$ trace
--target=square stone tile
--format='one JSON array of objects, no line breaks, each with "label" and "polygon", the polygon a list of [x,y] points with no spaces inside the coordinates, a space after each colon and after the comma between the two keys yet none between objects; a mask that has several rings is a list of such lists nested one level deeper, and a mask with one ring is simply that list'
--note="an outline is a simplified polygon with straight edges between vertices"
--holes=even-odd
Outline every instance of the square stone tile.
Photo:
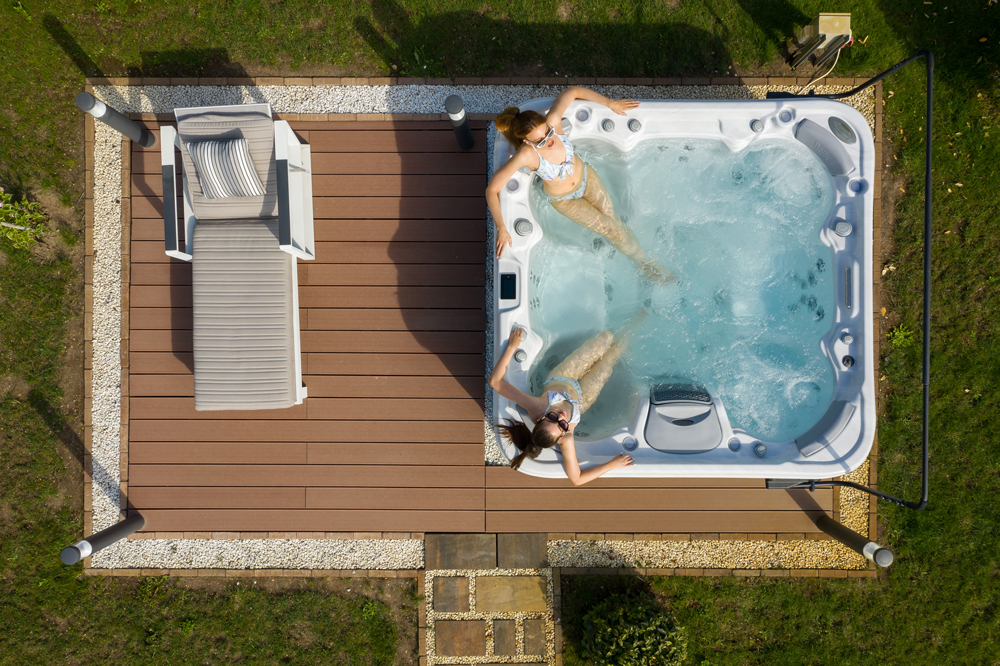
[{"label": "square stone tile", "polygon": [[546,655],[546,647],[545,624],[544,620],[536,619],[526,619],[524,622],[524,655]]},{"label": "square stone tile", "polygon": [[478,576],[476,582],[476,611],[481,612],[543,612],[547,610],[546,597],[546,579],[540,576]]},{"label": "square stone tile", "polygon": [[434,586],[433,607],[436,612],[468,612],[470,608],[469,603],[469,579],[464,576],[449,576],[447,577],[434,577],[433,586]]},{"label": "square stone tile", "polygon": [[425,566],[427,570],[438,569],[493,569],[497,567],[497,543],[495,534],[425,534]]},{"label": "square stone tile", "polygon": [[498,568],[505,569],[522,569],[543,568],[547,567],[547,533],[528,533],[526,534],[497,534],[497,548]]},{"label": "square stone tile", "polygon": [[516,620],[494,620],[493,624],[494,630],[494,654],[507,656],[516,654]]},{"label": "square stone tile", "polygon": [[486,623],[482,620],[440,620],[435,622],[436,648],[436,656],[477,656],[486,655],[485,639]]}]

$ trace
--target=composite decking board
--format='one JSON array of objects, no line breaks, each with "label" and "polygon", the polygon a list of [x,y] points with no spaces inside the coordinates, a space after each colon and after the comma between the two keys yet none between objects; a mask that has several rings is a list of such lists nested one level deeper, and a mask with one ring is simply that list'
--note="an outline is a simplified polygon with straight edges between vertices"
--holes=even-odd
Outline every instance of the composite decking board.
[{"label": "composite decking board", "polygon": [[[450,286],[441,287],[379,286],[344,286],[333,288],[325,286],[299,286],[299,302],[301,308],[384,308],[389,309],[412,308],[420,309],[467,308],[483,308],[484,296],[482,287]],[[130,302],[137,307],[192,307],[193,299],[192,289],[185,285],[131,285],[129,294]]]},{"label": "composite decking board", "polygon": [[242,465],[255,464],[274,464],[277,460],[284,464],[305,464],[309,462],[308,443],[297,442],[260,443],[256,442],[131,442],[129,450],[129,464],[238,464]]},{"label": "composite decking board", "polygon": [[[349,153],[359,152],[400,154],[404,156],[409,153],[455,153],[462,152],[452,130],[399,131],[369,130],[353,128],[344,128],[344,130],[310,130],[309,143],[311,150],[320,153],[326,152]],[[486,132],[482,129],[476,129],[472,131],[475,144],[469,153],[484,153],[486,149]]]},{"label": "composite decking board", "polygon": [[[478,377],[463,377],[445,376],[437,377],[415,376],[346,376],[304,375],[304,382],[308,389],[309,399],[320,398],[407,398],[415,396],[426,398],[467,398],[482,399],[485,394],[485,379]],[[183,374],[131,374],[129,389],[131,398],[150,397],[194,397],[193,373]]]},{"label": "composite decking board", "polygon": [[[359,309],[355,308],[309,309],[301,308],[300,313],[300,324],[303,330],[384,331],[464,331],[482,332],[485,326],[485,309]],[[192,329],[193,315],[191,307],[145,307],[133,306],[130,310],[130,330],[150,329],[187,330]]]},{"label": "composite decking board", "polygon": [[325,465],[317,464],[295,465],[248,465],[160,464],[154,465],[130,464],[129,486],[180,486],[203,487],[254,486],[279,487],[342,487],[359,489],[359,493],[372,496],[371,488],[483,488],[483,469],[469,466],[367,465]]},{"label": "composite decking board", "polygon": [[[359,219],[363,218],[384,219],[472,219],[478,216],[485,216],[486,204],[483,184],[482,191],[478,189],[469,191],[465,196],[425,196],[421,197],[409,196],[313,196],[314,217],[318,219]],[[150,219],[161,218],[163,213],[162,197],[151,195],[134,195],[131,199],[134,219]],[[178,197],[178,204],[183,202]]]},{"label": "composite decking board", "polygon": [[373,443],[369,442],[313,443],[296,442],[262,443],[227,442],[131,442],[129,454],[129,464],[274,464],[279,461],[285,464],[358,465],[411,465],[470,466],[483,467],[482,442],[454,443]]},{"label": "composite decking board", "polygon": [[[485,333],[468,331],[450,332],[425,331],[421,332],[401,331],[367,331],[363,333],[348,331],[324,331],[306,330],[301,333],[302,349],[307,352],[401,353],[481,353],[485,346]],[[189,352],[193,351],[193,337],[170,330],[139,329],[132,332],[130,340],[130,351]]]},{"label": "composite decking board", "polygon": [[[486,237],[486,220],[449,219],[445,220],[402,220],[338,219],[334,220],[316,219],[314,223],[315,241],[322,242],[425,242],[431,241],[448,242],[484,242]],[[164,241],[163,221],[158,218],[133,220],[130,232],[132,240]],[[306,262],[301,265],[313,265],[323,259],[319,257],[314,261]],[[478,265],[483,268],[483,262],[479,260]]]},{"label": "composite decking board", "polygon": [[470,511],[457,508],[450,510],[346,510],[324,509],[283,510],[263,509],[246,510],[224,509],[152,509],[141,512],[146,521],[142,532],[219,531],[330,532],[417,532],[482,533],[485,527],[485,511]]},{"label": "composite decking board", "polygon": [[479,331],[485,330],[486,314],[484,307],[474,309],[424,309],[402,308],[398,309],[344,308],[312,308],[307,311],[308,320],[305,330],[397,330],[426,331],[448,331],[452,330]]},{"label": "composite decking board", "polygon": [[128,495],[130,505],[144,513],[148,509],[306,509],[306,489],[302,487],[250,487],[230,486],[208,487],[155,487],[130,485]]},{"label": "composite decking board", "polygon": [[485,504],[484,497],[485,491],[481,488],[381,488],[378,493],[359,493],[356,488],[329,488],[307,487],[306,492],[306,509],[372,509],[395,510],[401,509],[438,510],[444,509],[483,510]]},{"label": "composite decking board", "polygon": [[795,501],[813,502],[824,510],[831,511],[833,506],[833,490],[828,488],[823,492],[798,491],[794,494],[782,491],[763,489],[728,488],[594,488],[588,486],[566,489],[486,489],[486,507],[488,511],[508,510],[512,507],[543,507],[548,511],[600,511],[612,509],[631,510],[702,511],[727,511],[737,506],[742,511],[800,511],[802,507]]},{"label": "composite decking board", "polygon": [[[314,197],[342,196],[363,197],[429,197],[469,197],[471,192],[483,197],[486,183],[483,175],[468,173],[462,174],[376,174],[353,175],[339,174],[322,175],[314,173],[312,181]],[[162,197],[162,178],[152,178],[147,174],[133,174],[131,181],[132,196],[153,196]]]},{"label": "composite decking board", "polygon": [[243,411],[195,411],[193,397],[131,397],[130,399],[130,418],[134,420],[155,419],[206,420],[288,420],[319,419],[335,421],[354,421],[370,419],[380,419],[388,421],[475,421],[481,424],[483,417],[483,401],[470,398],[393,398],[390,406],[367,398],[327,398],[311,397],[302,403],[286,409]]},{"label": "composite decking board", "polygon": [[[343,121],[336,120],[318,121],[288,121],[293,130],[338,130],[349,131],[353,128],[367,130],[393,131],[400,130],[435,131],[454,132],[449,120],[392,120],[370,121],[348,121],[351,125],[345,125]],[[487,127],[487,121],[479,120],[469,120],[470,125],[473,130],[481,130]]]},{"label": "composite decking board", "polygon": [[[485,261],[485,244],[481,242],[443,241],[412,242],[408,241],[372,241],[368,242],[316,242],[315,249],[317,264],[424,264],[432,263],[443,264],[476,264],[476,258]],[[166,256],[163,241],[152,241],[132,240],[130,249],[132,263],[154,263],[167,264],[180,261]]]},{"label": "composite decking board", "polygon": [[130,419],[129,435],[130,441],[161,441],[194,442],[198,441],[317,442],[432,442],[455,443],[481,442],[483,438],[483,425],[481,421],[428,421],[416,427],[404,421],[338,421],[314,419],[308,420],[180,420]]},{"label": "composite decking board", "polygon": [[[482,264],[316,264],[312,265],[302,262],[297,265],[299,286],[446,286],[458,284],[469,286],[485,284],[485,275]],[[136,263],[131,266],[130,281],[131,285],[160,286],[173,285],[189,287],[192,283],[192,271],[190,265],[170,263]]]},{"label": "composite decking board", "polygon": [[[485,190],[486,158],[485,153],[414,153],[402,154],[361,152],[351,153],[335,153],[313,152],[311,158],[313,175],[362,175],[462,175],[472,173],[481,173]],[[162,176],[160,153],[147,151],[132,154],[132,174],[144,174],[149,181]],[[175,173],[181,175],[181,160],[177,159]]]},{"label": "composite decking board", "polygon": [[506,511],[486,511],[486,532],[506,533],[511,532],[628,533],[815,533],[820,531],[811,518],[824,512],[784,511],[750,511],[733,507],[723,511],[651,511],[641,510],[603,511],[530,511],[521,509]]},{"label": "composite decking board", "polygon": [[484,374],[482,354],[372,354],[330,353],[308,353],[309,374],[350,375],[362,375],[383,374],[388,375],[471,376],[480,376]]},{"label": "composite decking board", "polygon": [[[304,353],[305,374],[370,376],[375,375],[398,376],[442,376],[483,377],[483,354],[408,354]],[[189,352],[131,352],[130,357],[130,374],[185,374],[193,371],[193,354]],[[176,331],[179,335],[185,331]]]}]

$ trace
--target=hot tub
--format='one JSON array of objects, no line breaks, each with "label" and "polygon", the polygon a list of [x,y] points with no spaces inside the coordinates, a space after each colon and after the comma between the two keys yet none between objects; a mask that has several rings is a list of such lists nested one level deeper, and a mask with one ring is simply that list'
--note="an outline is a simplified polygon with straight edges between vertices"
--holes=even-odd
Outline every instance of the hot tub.
[{"label": "hot tub", "polygon": [[[591,102],[575,101],[564,116],[564,126],[577,149],[600,174],[620,211],[645,248],[660,243],[672,251],[653,257],[678,274],[676,285],[646,284],[621,276],[623,261],[605,241],[560,217],[545,203],[532,173],[518,172],[501,192],[501,210],[514,242],[495,266],[494,360],[502,352],[512,325],[525,327],[527,335],[505,378],[536,396],[548,368],[585,335],[622,326],[633,304],[662,317],[640,346],[649,357],[622,363],[576,431],[577,457],[584,468],[628,451],[637,464],[609,473],[621,477],[715,477],[821,479],[846,474],[867,459],[875,434],[872,272],[874,142],[869,124],[855,108],[830,100],[781,99],[725,101],[645,101],[625,118]],[[741,187],[755,179],[768,184],[773,210],[756,210],[753,225],[743,226],[738,212],[720,213],[715,190]],[[697,180],[685,181],[679,170],[676,185],[645,193],[641,175],[679,167],[690,160],[706,159]],[[549,255],[579,267],[579,277],[565,280],[574,290],[545,305]],[[532,476],[564,477],[558,450],[547,450],[535,460],[526,460],[519,470]],[[553,309],[566,300],[582,318],[567,332],[553,329]],[[701,201],[703,209],[643,231],[637,227],[670,214],[675,195],[679,206]],[[516,405],[497,394],[493,419],[528,419]],[[789,155],[786,167],[809,176],[773,183],[772,163],[784,161],[782,150]],[[775,257],[758,257],[741,245],[742,236],[775,248]],[[494,170],[511,156],[511,145],[498,134],[493,152]],[[772,396],[756,390],[752,381],[773,371]],[[554,100],[539,98],[520,107],[545,112]],[[651,198],[660,208],[639,216],[641,197]],[[499,439],[507,460],[516,455],[513,445]],[[696,252],[676,239],[692,238]],[[631,162],[637,155],[647,161],[637,169]],[[716,318],[699,328],[697,318]]]}]

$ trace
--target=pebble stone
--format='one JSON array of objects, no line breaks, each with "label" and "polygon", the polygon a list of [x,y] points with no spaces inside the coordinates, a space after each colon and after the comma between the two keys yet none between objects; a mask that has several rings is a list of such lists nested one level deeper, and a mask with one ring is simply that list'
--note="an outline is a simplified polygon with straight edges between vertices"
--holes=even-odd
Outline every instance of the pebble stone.
[{"label": "pebble stone", "polygon": [[[95,123],[94,219],[93,444],[93,523],[95,532],[116,523],[120,513],[119,473],[121,385],[120,344],[121,308],[121,136],[101,123]],[[440,113],[446,96],[461,94],[468,113],[494,113],[532,98],[555,96],[563,86],[402,86],[94,86],[94,95],[123,112],[167,113],[178,107],[269,102],[276,113]],[[414,540],[339,540],[333,543],[323,540],[175,540],[124,540],[92,556],[92,567],[203,568],[226,562],[228,568],[328,568],[411,569],[423,567],[423,542]],[[760,99],[770,90],[800,91],[794,86],[592,86],[609,98],[662,99]],[[486,375],[492,369],[493,329],[492,220],[487,219],[488,239],[486,251]],[[488,389],[484,414],[485,462],[492,465],[508,464],[500,451],[492,418],[493,394]],[[874,96],[871,88],[849,100],[874,127]],[[818,93],[843,92],[849,87],[816,87]],[[491,156],[496,131],[490,124],[488,147]],[[561,557],[565,549],[551,544],[550,555]]]}]

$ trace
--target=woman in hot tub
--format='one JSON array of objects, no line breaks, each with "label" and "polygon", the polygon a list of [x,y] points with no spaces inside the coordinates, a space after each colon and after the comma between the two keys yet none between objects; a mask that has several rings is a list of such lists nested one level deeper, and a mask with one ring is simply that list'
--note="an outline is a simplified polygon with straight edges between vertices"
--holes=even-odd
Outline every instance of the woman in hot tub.
[{"label": "woman in hot tub", "polygon": [[628,454],[619,454],[607,462],[582,470],[576,458],[574,432],[582,415],[596,400],[628,342],[631,333],[646,315],[644,309],[616,336],[609,331],[602,332],[587,341],[555,368],[543,385],[543,395],[537,397],[526,394],[503,379],[511,359],[523,338],[524,330],[516,327],[511,332],[507,347],[499,359],[488,381],[494,391],[514,402],[527,411],[534,425],[532,430],[519,421],[507,421],[497,426],[501,435],[512,442],[520,452],[511,462],[511,467],[518,469],[525,457],[535,459],[544,449],[559,445],[562,456],[564,469],[571,482],[577,486],[597,478],[613,469],[633,465],[633,459]]},{"label": "woman in hot tub", "polygon": [[607,239],[619,250],[634,261],[648,277],[661,281],[673,280],[671,273],[650,259],[639,245],[634,235],[615,213],[611,199],[595,169],[581,160],[563,129],[561,118],[573,100],[582,99],[605,105],[619,115],[626,115],[626,111],[637,107],[639,102],[632,100],[611,100],[584,87],[572,86],[557,96],[546,117],[533,110],[519,111],[518,107],[509,107],[497,116],[495,123],[497,128],[518,151],[493,175],[486,192],[488,206],[497,227],[496,250],[498,258],[512,241],[503,221],[499,198],[500,189],[522,167],[527,167],[542,179],[546,196],[553,207],[570,220]]}]

